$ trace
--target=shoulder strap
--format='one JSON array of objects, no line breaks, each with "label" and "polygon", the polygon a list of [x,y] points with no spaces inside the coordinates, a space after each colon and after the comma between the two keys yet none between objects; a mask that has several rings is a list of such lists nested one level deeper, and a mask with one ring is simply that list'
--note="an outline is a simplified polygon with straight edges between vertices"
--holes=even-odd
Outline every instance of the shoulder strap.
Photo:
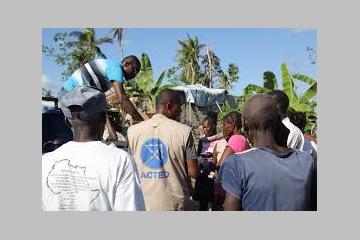
[{"label": "shoulder strap", "polygon": [[105,90],[103,89],[102,88],[100,82],[96,75],[93,71],[90,65],[88,64],[90,63],[87,63],[84,65],[88,72],[91,76],[95,83],[96,87],[100,90]]}]

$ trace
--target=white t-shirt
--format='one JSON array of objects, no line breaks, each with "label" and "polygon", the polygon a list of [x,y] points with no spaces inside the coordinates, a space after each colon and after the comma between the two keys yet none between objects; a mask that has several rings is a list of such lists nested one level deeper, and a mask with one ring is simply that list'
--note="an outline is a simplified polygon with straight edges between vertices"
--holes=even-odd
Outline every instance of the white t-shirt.
[{"label": "white t-shirt", "polygon": [[287,147],[295,149],[303,150],[304,142],[304,136],[300,129],[292,123],[288,117],[286,117],[286,118],[282,120],[282,123],[288,128],[290,132],[288,136],[287,143]]},{"label": "white t-shirt", "polygon": [[89,211],[137,211],[145,210],[145,206],[137,170],[133,159],[127,152],[105,144],[99,141],[84,142],[78,142],[70,141],[54,151],[43,155],[42,158],[42,203],[44,211],[58,211],[62,210]]}]

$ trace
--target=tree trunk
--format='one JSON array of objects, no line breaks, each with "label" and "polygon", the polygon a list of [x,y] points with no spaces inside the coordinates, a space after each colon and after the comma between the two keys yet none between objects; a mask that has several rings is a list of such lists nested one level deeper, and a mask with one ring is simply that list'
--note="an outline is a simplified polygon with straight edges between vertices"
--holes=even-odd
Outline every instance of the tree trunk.
[{"label": "tree trunk", "polygon": [[207,52],[208,61],[209,65],[209,79],[208,86],[206,87],[212,88],[212,64],[210,55],[208,46],[206,46]]},{"label": "tree trunk", "polygon": [[192,105],[191,103],[188,103],[188,126],[192,126],[192,116],[193,112]]},{"label": "tree trunk", "polygon": [[186,70],[186,78],[188,84],[190,81],[190,70],[188,67]]},{"label": "tree trunk", "polygon": [[195,74],[194,69],[192,61],[190,66],[191,68],[192,77],[191,84],[194,84],[195,82]]}]

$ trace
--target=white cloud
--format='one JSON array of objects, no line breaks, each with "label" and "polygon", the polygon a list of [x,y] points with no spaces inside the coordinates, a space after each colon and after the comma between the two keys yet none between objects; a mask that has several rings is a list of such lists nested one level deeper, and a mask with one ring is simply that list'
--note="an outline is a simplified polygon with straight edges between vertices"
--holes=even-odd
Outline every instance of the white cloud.
[{"label": "white cloud", "polygon": [[42,74],[42,77],[41,82],[42,88],[47,88],[45,89],[51,90],[51,91],[53,95],[57,95],[57,93],[60,89],[62,84],[60,81],[56,81],[52,79],[47,75],[46,74]]},{"label": "white cloud", "polygon": [[43,74],[42,75],[42,80],[41,78],[42,83],[42,87],[47,88],[49,88],[50,80],[50,79],[47,75]]}]

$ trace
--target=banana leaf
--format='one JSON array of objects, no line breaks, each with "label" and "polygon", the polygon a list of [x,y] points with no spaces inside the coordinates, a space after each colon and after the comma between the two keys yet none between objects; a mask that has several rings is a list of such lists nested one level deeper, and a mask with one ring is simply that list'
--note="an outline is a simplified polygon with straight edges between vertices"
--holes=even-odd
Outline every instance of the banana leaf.
[{"label": "banana leaf", "polygon": [[295,88],[293,80],[289,72],[285,63],[284,62],[281,66],[282,77],[283,91],[287,94],[289,98],[290,106],[291,106],[295,105],[298,100],[298,98],[295,91]]},{"label": "banana leaf", "polygon": [[157,90],[161,87],[161,85],[165,76],[165,72],[166,74],[165,70],[164,72],[162,72],[160,76],[156,82],[154,88],[152,88],[150,92],[152,93],[150,94],[156,94],[154,93],[158,91]]},{"label": "banana leaf", "polygon": [[265,73],[264,71],[263,78],[264,83],[263,85],[265,89],[268,89],[272,91],[273,90],[277,89],[277,82],[276,77],[274,73],[270,71],[266,71]]},{"label": "banana leaf", "polygon": [[266,89],[260,86],[252,84],[250,84],[246,86],[244,90],[244,96],[248,96],[253,94],[256,93],[265,93],[266,91]]},{"label": "banana leaf", "polygon": [[314,85],[312,84],[316,83],[316,80],[313,79],[305,75],[298,73],[297,74],[293,74],[293,78],[309,84],[310,85]]},{"label": "banana leaf", "polygon": [[308,89],[307,89],[305,93],[300,97],[299,102],[302,103],[306,103],[317,94],[317,82],[316,82]]},{"label": "banana leaf", "polygon": [[143,90],[143,92],[150,92],[152,84],[153,84],[153,71],[149,57],[146,53],[142,53],[140,61],[141,61],[141,67],[139,73],[135,79],[137,87]]},{"label": "banana leaf", "polygon": [[295,103],[291,106],[295,111],[302,112],[309,112],[313,111],[313,108],[307,104]]}]

